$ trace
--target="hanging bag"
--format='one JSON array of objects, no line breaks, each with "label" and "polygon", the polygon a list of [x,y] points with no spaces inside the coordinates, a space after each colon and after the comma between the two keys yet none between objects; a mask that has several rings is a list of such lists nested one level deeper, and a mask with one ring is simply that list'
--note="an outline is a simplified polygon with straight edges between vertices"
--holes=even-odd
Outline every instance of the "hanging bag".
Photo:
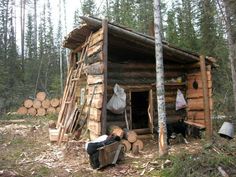
[{"label": "hanging bag", "polygon": [[178,88],[177,92],[176,101],[176,110],[180,110],[181,109],[186,108],[187,104],[183,94],[182,93]]},{"label": "hanging bag", "polygon": [[111,111],[112,113],[119,114],[123,114],[124,111],[126,106],[126,93],[125,93],[123,88],[122,88],[117,84],[115,84],[114,89],[113,87],[114,93],[113,95],[107,104],[107,109]]}]

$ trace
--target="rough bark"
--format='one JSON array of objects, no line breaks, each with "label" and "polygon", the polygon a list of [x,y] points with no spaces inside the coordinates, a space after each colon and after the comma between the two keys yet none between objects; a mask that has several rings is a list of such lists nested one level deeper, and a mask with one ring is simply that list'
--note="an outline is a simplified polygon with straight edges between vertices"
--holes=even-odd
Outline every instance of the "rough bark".
[{"label": "rough bark", "polygon": [[161,17],[160,0],[154,0],[154,23],[155,39],[155,43],[156,63],[156,83],[157,103],[158,116],[159,136],[159,156],[162,156],[168,154],[167,145],[167,137],[166,116],[165,103],[164,76],[163,55],[162,37],[161,28]]},{"label": "rough bark", "polygon": [[233,20],[232,22],[233,17],[235,20],[236,16],[233,12],[235,11],[234,6],[232,6],[229,0],[223,0],[225,8],[225,14],[226,18],[225,18],[227,30],[227,36],[229,52],[229,59],[231,68],[232,80],[233,84],[234,100],[234,110],[236,114],[236,38],[235,40],[236,35],[236,31],[233,25]]}]

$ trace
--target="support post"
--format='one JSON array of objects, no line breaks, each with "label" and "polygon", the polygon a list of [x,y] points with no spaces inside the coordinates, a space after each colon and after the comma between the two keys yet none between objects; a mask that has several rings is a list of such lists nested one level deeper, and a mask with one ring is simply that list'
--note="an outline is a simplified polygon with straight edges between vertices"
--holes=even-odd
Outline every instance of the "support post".
[{"label": "support post", "polygon": [[102,134],[104,134],[106,133],[107,117],[107,112],[106,108],[107,100],[107,68],[108,52],[108,23],[107,19],[103,19],[102,23],[103,33],[103,56],[104,72],[104,89],[103,98],[102,115],[102,122],[101,126],[102,130]]},{"label": "support post", "polygon": [[200,65],[201,75],[203,90],[203,96],[204,112],[205,121],[206,131],[206,135],[207,139],[211,139],[212,135],[212,124],[210,114],[209,97],[208,93],[207,74],[206,69],[205,56],[200,56]]}]

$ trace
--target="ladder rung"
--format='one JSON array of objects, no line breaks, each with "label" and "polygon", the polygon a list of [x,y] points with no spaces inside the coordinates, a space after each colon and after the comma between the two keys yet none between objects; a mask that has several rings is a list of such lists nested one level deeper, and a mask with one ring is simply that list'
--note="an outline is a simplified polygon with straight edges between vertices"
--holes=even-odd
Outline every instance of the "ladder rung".
[{"label": "ladder rung", "polygon": [[66,101],[65,104],[67,104],[71,103],[71,101]]},{"label": "ladder rung", "polygon": [[74,78],[72,79],[70,80],[72,81],[77,81],[81,78]]}]

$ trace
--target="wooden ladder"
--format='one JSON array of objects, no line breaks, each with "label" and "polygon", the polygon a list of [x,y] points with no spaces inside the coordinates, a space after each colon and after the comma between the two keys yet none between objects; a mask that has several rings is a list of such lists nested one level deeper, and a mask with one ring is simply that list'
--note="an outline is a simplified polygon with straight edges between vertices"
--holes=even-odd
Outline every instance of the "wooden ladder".
[{"label": "wooden ladder", "polygon": [[73,117],[76,112],[76,89],[78,82],[81,77],[82,71],[84,67],[85,63],[84,62],[89,47],[89,43],[92,35],[92,33],[91,33],[82,49],[82,50],[79,61],[76,64],[78,65],[74,73],[74,66],[71,66],[67,79],[62,100],[62,104],[61,109],[58,116],[57,127],[59,129],[58,140],[58,145],[60,145],[63,139],[65,133],[72,122]]}]

